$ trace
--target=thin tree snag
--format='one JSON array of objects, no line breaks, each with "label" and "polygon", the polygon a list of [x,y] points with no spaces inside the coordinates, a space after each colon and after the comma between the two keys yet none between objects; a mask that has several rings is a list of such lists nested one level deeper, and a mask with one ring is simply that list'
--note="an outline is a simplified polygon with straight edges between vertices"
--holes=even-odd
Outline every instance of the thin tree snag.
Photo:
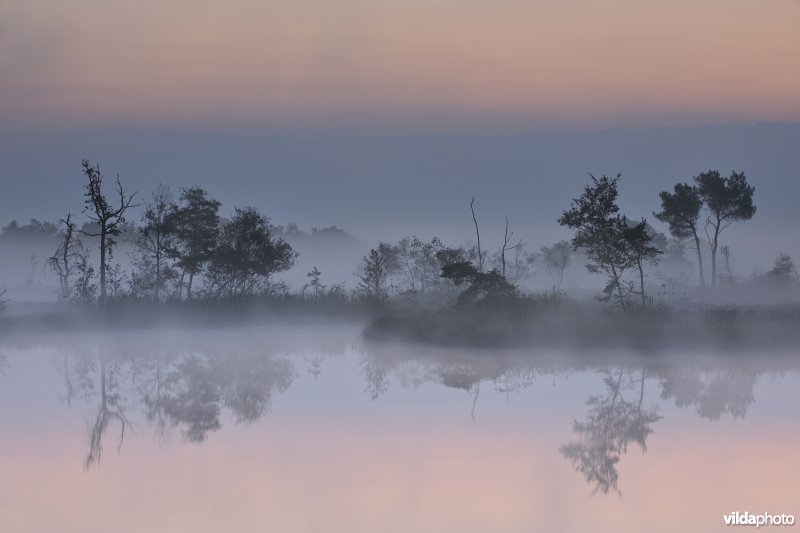
[{"label": "thin tree snag", "polygon": [[483,272],[483,259],[481,246],[480,241],[480,237],[479,228],[476,217],[475,213],[474,208],[475,197],[473,195],[470,205],[473,220],[476,228],[477,240],[479,268],[479,271]]}]

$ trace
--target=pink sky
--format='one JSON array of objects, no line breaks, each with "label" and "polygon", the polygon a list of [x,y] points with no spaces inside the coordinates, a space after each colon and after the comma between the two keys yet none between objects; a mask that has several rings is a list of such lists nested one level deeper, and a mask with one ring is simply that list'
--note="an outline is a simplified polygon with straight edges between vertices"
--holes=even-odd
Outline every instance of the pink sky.
[{"label": "pink sky", "polygon": [[89,123],[133,125],[228,126],[269,124],[305,128],[365,126],[416,131],[502,128],[562,129],[800,120],[800,2],[793,0],[572,0],[531,2],[516,0],[339,0],[217,1],[93,0],[55,1],[4,0],[0,7],[0,119],[18,124]]}]

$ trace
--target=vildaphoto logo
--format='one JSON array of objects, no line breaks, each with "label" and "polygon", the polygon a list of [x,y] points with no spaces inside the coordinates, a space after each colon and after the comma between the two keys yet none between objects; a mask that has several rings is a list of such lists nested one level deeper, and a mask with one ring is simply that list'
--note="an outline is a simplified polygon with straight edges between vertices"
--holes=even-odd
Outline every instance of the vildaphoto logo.
[{"label": "vildaphoto logo", "polygon": [[795,522],[794,516],[789,514],[781,514],[771,515],[767,513],[759,514],[752,514],[748,512],[734,512],[722,516],[726,525],[737,525],[741,526],[745,525],[758,527],[765,526],[792,526]]}]

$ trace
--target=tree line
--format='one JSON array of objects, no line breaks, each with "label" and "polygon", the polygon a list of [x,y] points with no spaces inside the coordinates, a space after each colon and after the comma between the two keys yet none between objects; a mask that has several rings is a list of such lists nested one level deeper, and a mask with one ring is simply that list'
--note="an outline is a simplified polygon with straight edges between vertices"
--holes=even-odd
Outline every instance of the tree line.
[{"label": "tree line", "polygon": [[[720,285],[719,255],[727,256],[729,249],[719,243],[722,234],[732,223],[751,219],[755,215],[754,189],[741,171],[725,176],[713,169],[659,193],[660,209],[652,215],[669,226],[671,244],[643,218],[636,220],[622,213],[618,204],[620,176],[589,176],[590,181],[557,220],[559,224],[574,231],[571,240],[541,247],[537,253],[529,252],[521,238],[515,238],[506,217],[503,239],[493,254],[481,247],[480,227],[474,197],[469,205],[477,243],[450,247],[436,237],[427,242],[411,235],[394,243],[380,242],[357,265],[355,297],[380,304],[389,300],[442,301],[443,295],[461,305],[503,305],[524,298],[518,284],[531,274],[534,263],[542,264],[553,280],[553,293],[559,293],[567,267],[578,257],[585,258],[587,272],[607,278],[600,299],[610,302],[626,313],[654,302],[646,284],[647,270],[659,262],[665,253],[680,253],[686,243],[696,253],[699,286],[706,286],[704,257],[710,256],[711,287]],[[59,223],[59,245],[47,263],[58,279],[61,299],[104,307],[122,295],[159,302],[225,298],[263,294],[273,288],[272,277],[293,267],[299,254],[281,236],[303,233],[293,224],[286,228],[273,226],[269,218],[252,207],[235,207],[231,218],[220,217],[221,204],[200,187],[182,188],[176,193],[160,184],[147,200],[124,188],[118,175],[108,181],[99,166],[83,159],[84,203],[82,211],[89,221],[79,226],[70,212]],[[348,297],[342,284],[328,286],[322,283],[320,270],[315,266],[308,274],[300,295],[314,299],[332,297],[342,300]],[[112,261],[122,233],[133,234],[132,268],[128,274]],[[767,277],[776,280],[797,280],[797,271],[790,256],[781,254]],[[56,230],[54,225],[33,220],[29,229],[13,223],[3,231]],[[95,262],[84,242],[86,238],[95,239],[99,258]],[[135,207],[144,207],[139,223],[130,218]],[[314,232],[344,233],[332,226]]]},{"label": "tree line", "polygon": [[[218,297],[250,294],[263,287],[274,273],[285,271],[293,265],[297,256],[288,243],[274,236],[269,219],[253,207],[237,207],[231,219],[222,220],[219,213],[220,202],[210,197],[204,189],[196,186],[182,189],[177,199],[169,187],[160,184],[145,203],[141,225],[136,227],[134,241],[136,253],[129,283],[131,293],[148,296],[158,303],[164,299],[167,288],[172,288],[171,298],[191,300],[195,296],[193,289],[196,278],[203,273],[205,294]],[[93,223],[94,230],[79,229],[69,214],[60,222],[63,228],[61,243],[49,262],[59,279],[62,297],[85,303],[96,301],[102,309],[107,303],[112,292],[116,297],[121,284],[119,265],[112,267],[111,263],[121,230],[130,209],[143,204],[136,203],[137,193],[127,193],[117,175],[114,181],[114,191],[110,195],[106,190],[104,176],[99,166],[84,159],[82,166],[86,179],[83,211]],[[95,270],[89,259],[89,252],[82,242],[80,236],[97,238],[99,253],[99,280],[95,284]]]}]

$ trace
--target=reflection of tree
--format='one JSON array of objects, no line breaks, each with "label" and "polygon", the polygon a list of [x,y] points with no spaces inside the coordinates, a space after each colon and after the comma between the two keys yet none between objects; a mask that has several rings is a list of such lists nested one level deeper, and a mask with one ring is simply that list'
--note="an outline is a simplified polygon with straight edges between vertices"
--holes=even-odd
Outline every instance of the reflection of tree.
[{"label": "reflection of tree", "polygon": [[190,354],[173,366],[166,382],[168,388],[162,391],[157,408],[160,409],[173,426],[180,426],[184,437],[191,442],[201,442],[205,440],[207,433],[221,427],[219,419],[221,394],[219,385],[207,362],[199,354]]},{"label": "reflection of tree", "polygon": [[366,381],[366,385],[365,390],[373,401],[388,390],[389,381],[389,372],[386,364],[373,358],[364,358],[360,363],[362,374]]},{"label": "reflection of tree", "polygon": [[624,368],[620,367],[615,378],[610,372],[606,372],[604,382],[608,391],[605,396],[591,396],[587,403],[591,407],[584,422],[574,421],[573,430],[578,434],[578,440],[562,446],[560,450],[565,457],[571,461],[577,471],[582,473],[589,484],[594,486],[593,494],[599,490],[606,494],[610,491],[620,492],[617,487],[618,477],[617,465],[622,454],[626,453],[629,442],[635,442],[646,452],[646,439],[653,431],[651,426],[662,417],[653,409],[642,409],[644,394],[645,371],[643,369],[639,380],[639,393],[638,402],[627,401],[623,396],[623,386]]},{"label": "reflection of tree", "polygon": [[537,376],[555,372],[552,365],[536,365],[527,360],[524,365],[518,361],[508,360],[501,357],[456,357],[452,354],[442,355],[435,352],[428,357],[407,357],[415,352],[385,350],[365,355],[360,361],[361,373],[366,382],[365,391],[374,400],[386,392],[393,376],[404,386],[416,388],[425,383],[433,383],[467,392],[471,398],[471,415],[474,420],[482,382],[488,381],[493,383],[495,391],[506,394],[507,399],[511,392],[517,392],[532,385]]},{"label": "reflection of tree", "polygon": [[744,418],[749,407],[754,401],[753,390],[758,373],[740,369],[718,369],[707,371],[700,371],[690,368],[670,369],[661,373],[661,397],[666,400],[673,399],[678,407],[694,406],[697,414],[710,420],[718,420],[723,414],[729,414],[735,418]]},{"label": "reflection of tree", "polygon": [[67,403],[71,405],[76,397],[88,399],[99,395],[100,404],[89,434],[90,446],[85,464],[86,468],[101,458],[103,437],[112,422],[120,422],[120,447],[129,423],[127,418],[123,391],[133,394],[137,392],[147,422],[155,427],[156,434],[164,440],[173,429],[179,429],[185,439],[192,442],[203,442],[209,433],[222,427],[220,420],[223,407],[229,409],[238,423],[252,423],[268,412],[273,394],[287,389],[293,381],[294,371],[291,362],[262,355],[194,352],[177,354],[146,354],[111,356],[86,353],[73,357],[67,357],[57,363],[64,376]]},{"label": "reflection of tree", "polygon": [[118,446],[118,452],[121,447],[124,439],[125,429],[128,422],[122,402],[123,397],[119,389],[118,376],[118,368],[113,362],[109,363],[105,358],[100,358],[100,403],[95,421],[90,432],[90,449],[85,462],[86,469],[94,462],[99,461],[102,453],[102,437],[111,422],[117,420],[120,424],[120,434]]},{"label": "reflection of tree", "polygon": [[273,393],[286,391],[295,377],[293,365],[287,360],[248,355],[240,358],[229,359],[222,365],[223,359],[217,359],[216,373],[221,383],[223,404],[234,413],[237,422],[252,423],[256,421],[269,411]]},{"label": "reflection of tree", "polygon": [[162,433],[169,427],[180,427],[184,437],[191,442],[202,442],[209,432],[219,429],[221,410],[223,406],[231,410],[237,422],[251,423],[257,421],[269,408],[273,392],[282,392],[289,387],[294,377],[293,367],[289,361],[256,355],[217,354],[211,355],[197,352],[180,358],[166,366],[159,361],[150,368],[151,377],[144,398],[148,418]]},{"label": "reflection of tree", "polygon": [[119,422],[120,431],[118,451],[123,444],[126,427],[130,425],[124,404],[124,396],[120,387],[120,378],[121,366],[119,362],[104,355],[90,354],[77,355],[71,360],[67,355],[63,360],[62,370],[67,390],[67,402],[71,404],[74,397],[79,396],[85,399],[99,397],[99,403],[95,417],[89,428],[89,449],[83,466],[87,470],[92,464],[99,461],[103,452],[102,441],[103,436],[113,422]]}]

